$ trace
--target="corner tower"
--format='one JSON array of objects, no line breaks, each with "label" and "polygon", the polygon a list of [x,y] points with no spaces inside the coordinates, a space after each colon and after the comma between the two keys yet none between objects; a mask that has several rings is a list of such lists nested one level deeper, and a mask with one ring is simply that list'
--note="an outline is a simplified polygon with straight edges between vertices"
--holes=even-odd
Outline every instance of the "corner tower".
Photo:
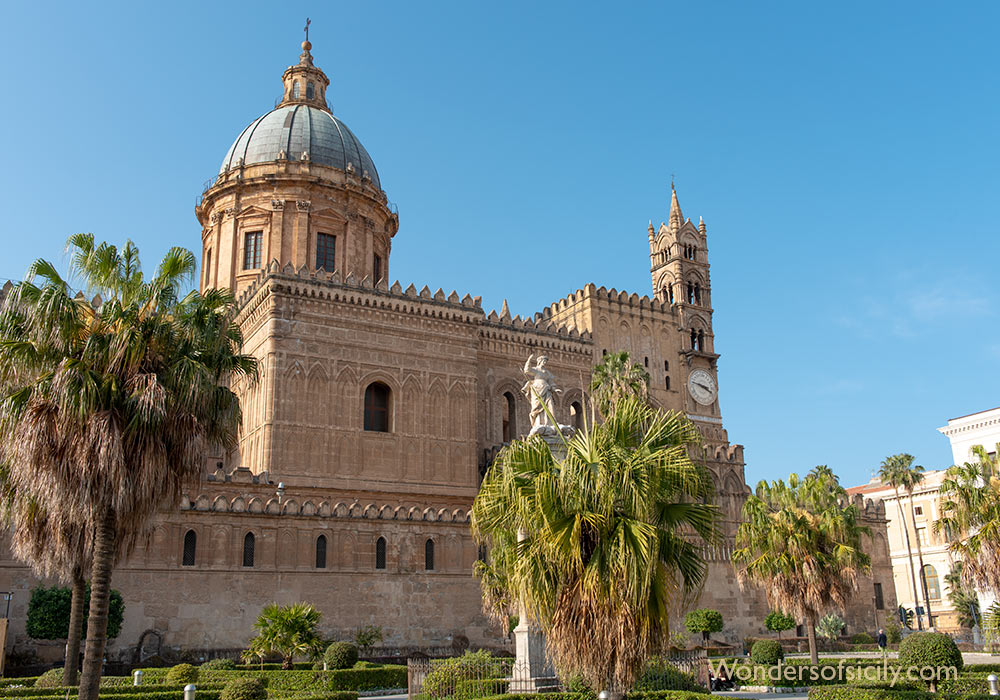
[{"label": "corner tower", "polygon": [[353,132],[333,114],[325,95],[330,82],[325,73],[313,64],[310,41],[303,42],[299,62],[283,71],[283,94],[276,108],[251,122],[237,137],[222,162],[218,174],[207,185],[195,209],[202,228],[203,246],[201,288],[227,288],[239,294],[274,260],[281,267],[331,272],[380,285],[388,278],[391,241],[398,229],[398,215],[382,189],[374,162]]}]

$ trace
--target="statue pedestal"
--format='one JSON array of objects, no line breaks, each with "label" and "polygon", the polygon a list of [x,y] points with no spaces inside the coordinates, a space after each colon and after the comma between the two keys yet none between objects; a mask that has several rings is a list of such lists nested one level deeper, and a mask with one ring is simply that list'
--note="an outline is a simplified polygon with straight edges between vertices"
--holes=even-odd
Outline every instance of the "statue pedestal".
[{"label": "statue pedestal", "polygon": [[523,615],[514,631],[516,658],[512,670],[509,693],[534,693],[559,691],[560,682],[555,673],[546,651],[545,639],[540,631],[531,629]]},{"label": "statue pedestal", "polygon": [[[509,692],[514,693],[528,693],[551,692],[560,690],[560,683],[547,653],[544,635],[540,631],[529,626],[523,607],[520,612],[519,623],[514,630],[516,659],[513,667]],[[566,455],[563,440],[553,432],[541,433],[542,438],[548,445],[556,460],[564,459]],[[573,430],[564,426],[559,426],[565,437],[572,437]]]}]

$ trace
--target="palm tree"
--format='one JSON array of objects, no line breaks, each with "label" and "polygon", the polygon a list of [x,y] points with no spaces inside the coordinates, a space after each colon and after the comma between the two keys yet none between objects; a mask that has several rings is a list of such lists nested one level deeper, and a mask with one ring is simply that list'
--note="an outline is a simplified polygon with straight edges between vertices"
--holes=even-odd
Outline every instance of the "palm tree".
[{"label": "palm tree", "polygon": [[924,479],[924,467],[912,464],[915,459],[911,454],[896,455],[904,467],[901,474],[902,478],[901,484],[908,496],[911,520],[916,537],[920,575],[919,579],[924,599],[928,629],[932,627],[932,613],[926,577],[926,572],[922,555],[922,545],[919,531],[916,524],[916,514],[913,495],[916,488]]},{"label": "palm tree", "polygon": [[[879,476],[883,484],[893,487],[902,529],[907,550],[911,582],[911,588],[915,605],[919,600],[919,594],[916,582],[916,577],[908,524],[904,514],[900,489],[907,480],[908,467],[914,458],[909,455],[901,454],[887,457],[882,463],[879,470]],[[922,617],[917,616],[918,629],[922,629]],[[911,462],[905,462],[908,456]],[[921,568],[921,578],[923,578],[923,572]]]},{"label": "palm tree", "polygon": [[641,366],[631,361],[628,351],[620,351],[605,355],[593,370],[590,391],[602,415],[607,416],[610,410],[625,396],[637,396],[644,400],[648,398],[649,374]]},{"label": "palm tree", "polygon": [[701,443],[698,431],[681,413],[659,411],[635,396],[619,398],[604,423],[588,426],[552,449],[539,435],[507,445],[488,471],[472,509],[472,529],[479,542],[488,547],[488,561],[477,565],[487,611],[504,622],[516,603],[520,617],[544,629],[549,654],[562,674],[579,673],[595,688],[605,688],[618,697],[631,687],[650,654],[663,649],[669,638],[668,611],[671,604],[699,589],[707,570],[699,548],[718,541],[717,508],[709,503],[713,497],[711,477],[689,457],[689,448]]},{"label": "palm tree", "polygon": [[945,530],[953,538],[949,549],[962,563],[962,581],[966,586],[1000,594],[1000,444],[992,457],[981,445],[971,448],[978,461],[949,468],[940,489],[942,499],[941,508],[942,516],[934,525],[936,531]]},{"label": "palm tree", "polygon": [[111,574],[114,564],[129,554],[146,531],[157,508],[176,504],[183,483],[199,474],[204,453],[213,445],[233,449],[240,416],[238,399],[226,386],[233,375],[256,376],[255,360],[239,353],[242,339],[232,317],[232,296],[219,290],[181,295],[182,286],[193,277],[196,266],[192,253],[176,247],[167,252],[154,277],[144,278],[137,249],[130,241],[120,250],[108,244],[96,245],[90,233],[70,237],[71,268],[89,291],[100,295],[92,303],[72,291],[51,263],[39,259],[9,294],[0,321],[0,416],[3,461],[8,465],[12,489],[38,501],[51,517],[84,526],[91,541],[91,591],[88,629],[79,700],[96,700],[104,653]]},{"label": "palm tree", "polygon": [[963,563],[960,559],[954,563],[950,572],[944,578],[949,589],[948,598],[956,612],[959,625],[964,628],[973,629],[979,625],[981,616],[978,596],[973,592],[968,591],[963,584],[962,575]]},{"label": "palm tree", "polygon": [[803,478],[791,473],[787,481],[761,482],[743,506],[743,520],[737,532],[736,547],[732,557],[740,584],[754,584],[764,589],[771,605],[806,619],[811,661],[818,664],[816,626],[822,611],[834,606],[844,609],[852,592],[857,589],[857,577],[870,571],[870,558],[862,549],[862,536],[871,534],[867,528],[860,525],[858,507],[849,503],[846,493],[828,467],[818,467]]},{"label": "palm tree", "polygon": [[294,666],[293,662],[296,655],[306,655],[313,659],[322,651],[323,641],[316,629],[322,616],[313,605],[301,602],[286,606],[281,606],[272,603],[264,607],[253,627],[259,632],[243,655],[245,660],[255,657],[262,658],[273,652],[282,655],[282,669],[291,670]]}]

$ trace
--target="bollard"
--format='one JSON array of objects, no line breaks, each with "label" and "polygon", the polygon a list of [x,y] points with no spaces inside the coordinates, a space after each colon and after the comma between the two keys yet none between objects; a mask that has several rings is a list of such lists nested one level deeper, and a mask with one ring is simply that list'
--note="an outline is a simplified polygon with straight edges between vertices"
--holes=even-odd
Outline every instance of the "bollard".
[{"label": "bollard", "polygon": [[133,672],[133,686],[140,686],[142,683],[143,671],[140,669],[138,669]]},{"label": "bollard", "polygon": [[989,684],[989,695],[1000,695],[1000,687],[998,687],[998,676],[995,674],[990,674],[986,677]]},{"label": "bollard", "polygon": [[195,684],[187,684],[184,688],[184,700],[195,700],[196,688]]},{"label": "bollard", "polygon": [[598,695],[599,700],[609,700],[610,696],[610,695],[609,691],[603,690]]}]

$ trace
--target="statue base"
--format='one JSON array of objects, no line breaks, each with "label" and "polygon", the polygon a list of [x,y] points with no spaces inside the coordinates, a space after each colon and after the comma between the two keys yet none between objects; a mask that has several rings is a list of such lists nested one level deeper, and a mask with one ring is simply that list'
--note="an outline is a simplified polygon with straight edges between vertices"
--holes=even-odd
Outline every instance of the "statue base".
[{"label": "statue base", "polygon": [[523,617],[514,631],[516,656],[510,679],[509,693],[532,693],[555,692],[560,690],[561,684],[555,673],[546,651],[545,639],[540,631],[531,629]]}]

